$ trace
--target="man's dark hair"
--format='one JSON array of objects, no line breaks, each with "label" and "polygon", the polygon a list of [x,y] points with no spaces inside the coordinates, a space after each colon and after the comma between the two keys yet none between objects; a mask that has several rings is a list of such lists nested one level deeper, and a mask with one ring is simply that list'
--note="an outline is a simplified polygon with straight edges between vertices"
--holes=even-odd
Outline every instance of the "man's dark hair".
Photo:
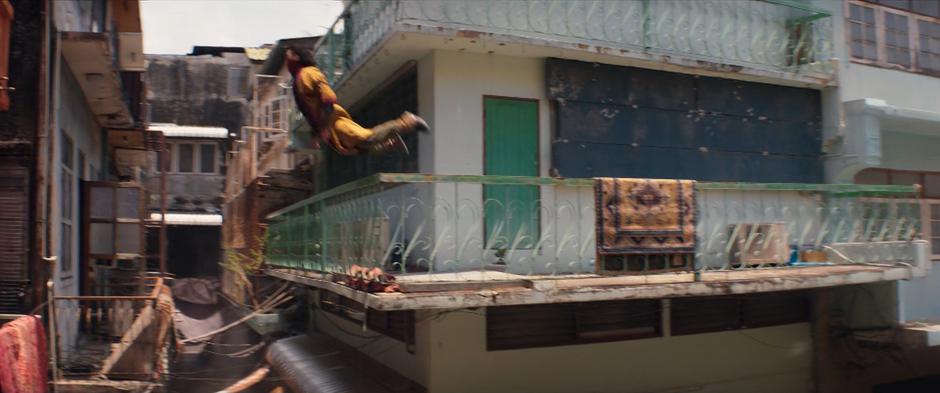
[{"label": "man's dark hair", "polygon": [[291,51],[298,55],[300,64],[305,67],[308,66],[318,66],[311,50],[297,46],[292,45],[285,48]]}]

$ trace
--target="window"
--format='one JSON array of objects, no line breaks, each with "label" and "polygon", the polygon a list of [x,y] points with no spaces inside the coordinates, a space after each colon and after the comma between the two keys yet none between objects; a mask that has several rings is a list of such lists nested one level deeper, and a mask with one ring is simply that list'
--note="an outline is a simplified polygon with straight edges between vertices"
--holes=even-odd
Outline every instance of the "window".
[{"label": "window", "polygon": [[195,154],[194,151],[194,145],[187,143],[177,144],[178,157],[177,168],[177,172],[184,173],[189,173],[193,172],[193,162]]},{"label": "window", "polygon": [[[925,71],[933,73],[940,73],[940,23],[934,23],[924,20],[918,20],[919,41],[918,64]],[[940,0],[935,3],[940,7]]]},{"label": "window", "polygon": [[200,160],[200,173],[216,173],[215,145],[211,144],[201,144],[200,147],[199,162]]},{"label": "window", "polygon": [[801,292],[776,292],[774,293],[757,293],[744,296],[723,296],[680,298],[672,299],[670,308],[671,332],[674,336],[773,326],[805,322],[810,321],[810,304],[808,294]]},{"label": "window", "polygon": [[940,1],[902,0],[871,0],[867,1],[849,1],[847,11],[847,22],[851,57],[858,62],[911,71],[940,75]]},{"label": "window", "polygon": [[906,67],[910,67],[911,63],[911,57],[909,45],[910,43],[908,31],[909,20],[906,16],[900,15],[890,12],[884,12],[885,28],[885,48],[888,63],[900,65]]},{"label": "window", "polygon": [[271,107],[271,114],[270,112],[271,120],[271,128],[280,129],[284,128],[282,117],[283,112],[281,106],[281,99],[277,99],[272,102]]},{"label": "window", "polygon": [[487,350],[501,350],[618,341],[661,336],[661,304],[659,300],[632,300],[622,301],[571,303],[492,307],[486,308]]},{"label": "window", "polygon": [[85,224],[88,229],[88,236],[83,236],[84,246],[90,258],[100,259],[104,261],[129,260],[145,255],[143,216],[149,214],[144,206],[144,192],[136,183],[91,183],[84,189],[87,211]]},{"label": "window", "polygon": [[848,21],[851,32],[851,52],[853,57],[871,60],[877,60],[877,47],[874,9],[855,5],[850,5],[850,17]]},{"label": "window", "polygon": [[13,8],[9,0],[0,0],[0,110],[5,111],[9,109],[9,97],[8,93],[9,81],[9,66],[10,38],[13,15]]},{"label": "window", "polygon": [[249,70],[248,67],[229,67],[227,74],[227,96],[230,98],[243,98],[247,95],[248,89]]},{"label": "window", "polygon": [[865,0],[866,2],[883,5],[883,6],[906,11],[917,13],[922,15],[940,18],[940,1],[932,0]]},{"label": "window", "polygon": [[414,310],[392,311],[367,310],[364,305],[353,300],[328,291],[320,291],[320,309],[358,324],[362,323],[364,318],[369,329],[410,345],[414,345],[415,323]]},{"label": "window", "polygon": [[184,173],[218,174],[219,170],[218,163],[217,143],[211,142],[206,142],[200,143],[195,142],[191,143],[175,143],[169,148],[169,152],[174,152],[170,160],[176,167],[170,168],[171,172]]},{"label": "window", "polygon": [[72,139],[63,131],[61,132],[62,140],[62,145],[60,155],[60,164],[61,168],[60,183],[60,214],[61,218],[60,233],[59,265],[61,273],[66,273],[71,272],[73,257],[73,210],[75,187],[75,181],[73,169],[74,145]]},{"label": "window", "polygon": [[265,114],[264,112],[262,127],[266,128],[271,127],[271,118],[272,120],[271,111],[271,105],[265,105]]}]

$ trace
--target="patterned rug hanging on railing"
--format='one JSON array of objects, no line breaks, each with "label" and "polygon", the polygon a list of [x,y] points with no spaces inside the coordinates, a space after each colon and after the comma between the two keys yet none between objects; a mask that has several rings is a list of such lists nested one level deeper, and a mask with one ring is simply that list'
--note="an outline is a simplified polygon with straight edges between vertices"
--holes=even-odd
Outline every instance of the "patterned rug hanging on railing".
[{"label": "patterned rug hanging on railing", "polygon": [[693,253],[695,249],[695,181],[686,180],[630,179],[622,178],[595,178],[595,186],[598,250],[598,254],[660,254]]}]

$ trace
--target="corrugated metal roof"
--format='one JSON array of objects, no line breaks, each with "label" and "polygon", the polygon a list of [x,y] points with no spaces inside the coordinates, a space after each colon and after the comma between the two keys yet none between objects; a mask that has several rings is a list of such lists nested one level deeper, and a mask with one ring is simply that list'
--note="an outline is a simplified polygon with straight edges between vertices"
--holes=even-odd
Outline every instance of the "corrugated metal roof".
[{"label": "corrugated metal roof", "polygon": [[268,57],[271,51],[271,48],[254,48],[246,47],[244,49],[247,56],[250,60],[257,61],[265,61]]},{"label": "corrugated metal roof", "polygon": [[[181,225],[204,226],[221,226],[223,220],[222,215],[218,214],[194,213],[166,213],[166,225]],[[161,217],[161,213],[151,213],[150,219],[153,221],[159,221]]]},{"label": "corrugated metal roof", "polygon": [[221,127],[184,126],[168,123],[151,123],[147,130],[152,131],[162,131],[166,137],[171,138],[177,137],[198,138],[224,139],[228,137],[228,129]]}]

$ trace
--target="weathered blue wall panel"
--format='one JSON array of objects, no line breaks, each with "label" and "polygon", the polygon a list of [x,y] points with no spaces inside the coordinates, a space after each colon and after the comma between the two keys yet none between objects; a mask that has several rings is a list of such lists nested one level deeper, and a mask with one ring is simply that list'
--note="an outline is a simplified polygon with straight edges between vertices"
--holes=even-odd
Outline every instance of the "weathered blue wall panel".
[{"label": "weathered blue wall panel", "polygon": [[547,87],[554,104],[553,166],[559,175],[567,177],[618,176],[734,181],[788,182],[822,182],[820,111],[818,91],[633,68],[554,59],[548,59]]}]

